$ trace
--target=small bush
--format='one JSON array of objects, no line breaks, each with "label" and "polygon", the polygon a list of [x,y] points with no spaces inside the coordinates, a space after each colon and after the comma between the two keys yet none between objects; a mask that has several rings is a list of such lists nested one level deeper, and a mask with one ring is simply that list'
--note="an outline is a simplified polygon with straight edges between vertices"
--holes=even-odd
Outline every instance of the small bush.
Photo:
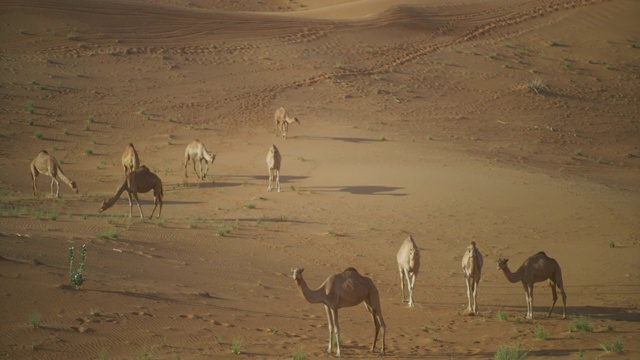
[{"label": "small bush", "polygon": [[34,113],[34,105],[33,101],[29,100],[28,102],[27,100],[27,109],[29,113]]},{"label": "small bush", "polygon": [[84,281],[83,272],[84,267],[87,254],[86,246],[84,243],[81,248],[81,261],[78,268],[75,270],[73,270],[74,253],[74,247],[69,247],[69,262],[70,276],[71,282],[75,287],[75,288],[79,290]]},{"label": "small bush", "polygon": [[548,88],[546,84],[543,80],[539,78],[536,78],[526,83],[527,87],[531,90],[538,94],[539,93],[543,92],[548,91]]},{"label": "small bush", "polygon": [[247,203],[245,206],[246,208],[251,209],[255,209],[255,204],[251,203]]},{"label": "small bush", "polygon": [[498,314],[498,319],[502,321],[503,321],[507,320],[508,316],[508,313],[503,311],[499,311]]},{"label": "small bush", "polygon": [[37,329],[40,327],[41,315],[38,313],[33,313],[29,315],[28,322],[31,327],[35,329]]},{"label": "small bush", "polygon": [[498,349],[494,356],[494,360],[521,360],[526,358],[528,351],[522,350],[518,344],[513,345],[501,345]]},{"label": "small bush", "polygon": [[577,330],[575,331],[583,330],[589,332],[593,332],[594,328],[594,324],[590,322],[588,318],[581,314],[578,317],[573,319],[572,327],[571,327],[570,331]]},{"label": "small bush", "polygon": [[239,338],[235,338],[232,342],[231,346],[231,350],[234,354],[239,355],[241,352],[241,348],[242,342]]},{"label": "small bush", "polygon": [[118,238],[118,233],[116,229],[110,229],[110,230],[104,233],[98,234],[98,237],[102,238],[106,238],[113,239]]},{"label": "small bush", "polygon": [[536,338],[538,339],[545,340],[547,339],[547,333],[544,327],[540,326],[536,328],[534,333]]},{"label": "small bush", "polygon": [[85,154],[88,155],[92,155],[93,153],[92,149],[90,148],[85,148],[84,151]]},{"label": "small bush", "polygon": [[615,242],[614,241],[610,241],[609,243],[609,247],[612,248],[616,247],[615,246]]},{"label": "small bush", "polygon": [[292,355],[292,360],[306,360],[306,354],[303,347],[298,347],[294,352]]},{"label": "small bush", "polygon": [[34,120],[32,119],[28,119],[27,122],[29,126],[33,126],[34,122]]},{"label": "small bush", "polygon": [[87,122],[92,123],[94,122],[94,117],[93,115],[89,115],[88,117],[87,115]]},{"label": "small bush", "polygon": [[43,135],[41,131],[38,130],[34,132],[34,136],[39,139],[42,139],[43,137]]},{"label": "small bush", "polygon": [[619,353],[623,352],[624,348],[624,346],[623,341],[619,338],[617,338],[610,341],[602,340],[604,341],[600,344],[604,351],[608,353],[611,352],[615,352]]}]

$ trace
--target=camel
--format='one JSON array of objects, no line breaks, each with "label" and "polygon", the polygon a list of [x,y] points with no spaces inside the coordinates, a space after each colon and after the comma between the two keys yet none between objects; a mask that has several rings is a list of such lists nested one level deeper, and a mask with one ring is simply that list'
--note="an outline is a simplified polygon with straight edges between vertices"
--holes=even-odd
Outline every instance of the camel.
[{"label": "camel", "polygon": [[414,307],[413,295],[415,282],[420,266],[420,252],[418,247],[412,237],[411,235],[404,240],[397,254],[397,260],[401,283],[402,299],[403,303],[405,300],[404,284],[406,278],[407,285],[409,292],[409,298],[408,307]]},{"label": "camel", "polygon": [[527,312],[526,319],[533,319],[533,291],[534,283],[544,281],[548,279],[552,291],[553,301],[552,305],[546,317],[550,317],[557,299],[556,285],[560,289],[563,301],[563,318],[566,318],[566,295],[564,290],[561,269],[556,260],[548,257],[545,253],[541,251],[525,260],[518,270],[514,274],[510,271],[507,264],[508,259],[498,259],[497,268],[502,270],[507,280],[513,283],[521,281],[525,291],[527,306]]},{"label": "camel", "polygon": [[55,157],[51,155],[46,151],[42,150],[30,164],[30,168],[32,176],[33,188],[34,196],[37,196],[37,185],[36,178],[41,173],[47,175],[52,178],[51,187],[51,196],[54,197],[54,182],[57,186],[56,197],[60,199],[60,187],[59,182],[56,178],[58,175],[63,182],[64,182],[76,193],[78,193],[78,189],[76,183],[65,175]]},{"label": "camel", "polygon": [[277,185],[278,192],[281,192],[280,182],[279,179],[280,175],[281,157],[279,151],[275,145],[272,145],[267,154],[266,159],[267,164],[269,173],[269,180],[268,191],[271,191],[272,187],[272,183],[275,176],[275,180]]},{"label": "camel", "polygon": [[386,327],[382,315],[378,290],[370,278],[360,275],[355,268],[351,267],[340,273],[329,276],[317,290],[310,290],[302,276],[303,268],[292,269],[293,277],[302,296],[308,303],[320,303],[324,305],[327,316],[330,335],[327,351],[331,355],[334,335],[337,349],[336,356],[341,357],[339,324],[338,319],[338,309],[345,307],[352,307],[364,302],[366,308],[372,316],[375,327],[375,337],[370,351],[374,352],[379,332],[381,330],[382,345],[381,354],[385,354],[385,331]]},{"label": "camel", "polygon": [[111,198],[103,201],[100,212],[102,212],[114,205],[124,191],[127,191],[130,208],[130,217],[132,217],[132,195],[134,197],[140,212],[140,219],[144,218],[140,203],[139,205],[138,193],[146,193],[153,190],[154,196],[154,207],[150,217],[150,220],[159,204],[159,209],[158,218],[160,218],[162,209],[162,203],[163,193],[162,182],[158,176],[150,171],[146,166],[142,165],[137,169],[129,173],[123,182]]},{"label": "camel", "polygon": [[139,168],[140,164],[138,154],[133,144],[129,142],[129,145],[125,149],[123,153],[121,158],[124,171],[126,177],[128,173],[133,171],[138,168]]},{"label": "camel", "polygon": [[[190,160],[194,161],[193,162],[194,171],[196,175],[200,180],[204,180],[208,171],[208,165],[214,163],[216,155],[207,151],[204,145],[200,141],[196,139],[187,146],[185,150],[185,162],[184,160],[185,177],[188,177],[187,172],[187,166]],[[198,162],[200,166],[200,175],[196,169],[196,162]],[[202,164],[203,160],[205,163],[205,169],[203,173],[202,169]]]},{"label": "camel", "polygon": [[476,245],[475,241],[472,241],[470,245],[468,246],[462,259],[462,267],[466,282],[468,303],[467,312],[470,314],[477,314],[477,288],[481,277],[481,273],[483,265],[483,258]]},{"label": "camel", "polygon": [[281,107],[276,110],[275,115],[275,135],[278,136],[278,130],[281,130],[282,136],[286,141],[286,136],[288,129],[289,124],[296,123],[300,124],[300,121],[295,117],[290,117],[284,107]]}]

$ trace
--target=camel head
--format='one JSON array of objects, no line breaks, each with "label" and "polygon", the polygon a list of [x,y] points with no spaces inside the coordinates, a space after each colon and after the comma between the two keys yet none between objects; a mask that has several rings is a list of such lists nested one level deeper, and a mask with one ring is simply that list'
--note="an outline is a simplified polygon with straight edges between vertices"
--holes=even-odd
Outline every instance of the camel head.
[{"label": "camel head", "polygon": [[107,201],[105,200],[103,200],[101,207],[99,211],[101,213],[110,207]]},{"label": "camel head", "polygon": [[294,280],[298,280],[302,279],[302,273],[304,270],[304,268],[293,268],[291,269],[293,277]]},{"label": "camel head", "polygon": [[75,181],[71,181],[70,184],[71,187],[76,194],[78,193],[78,189],[77,185]]},{"label": "camel head", "polygon": [[213,164],[214,160],[215,162],[216,154],[210,153],[209,154],[210,160],[209,162],[208,160],[209,164]]},{"label": "camel head", "polygon": [[497,266],[498,270],[502,270],[508,267],[507,266],[508,259],[499,258],[497,264]]},{"label": "camel head", "polygon": [[470,245],[466,248],[468,249],[466,250],[470,257],[472,258],[476,256],[476,252],[477,248],[476,249],[476,244],[473,240]]},{"label": "camel head", "polygon": [[296,123],[300,124],[300,122],[298,118],[296,117],[294,117],[293,120],[294,123]]},{"label": "camel head", "polygon": [[410,248],[409,253],[409,265],[412,269],[416,267],[416,265],[419,266],[420,256],[420,252],[419,248],[415,247],[416,248]]}]

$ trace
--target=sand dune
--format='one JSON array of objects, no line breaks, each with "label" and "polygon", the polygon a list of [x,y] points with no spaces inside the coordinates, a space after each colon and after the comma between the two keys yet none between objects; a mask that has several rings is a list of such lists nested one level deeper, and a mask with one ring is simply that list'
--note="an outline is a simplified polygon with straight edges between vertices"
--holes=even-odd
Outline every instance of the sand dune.
[{"label": "sand dune", "polygon": [[[9,0],[0,5],[1,122],[0,137],[0,281],[3,291],[0,354],[13,359],[73,359],[110,358],[196,359],[247,356],[260,359],[326,357],[327,321],[321,305],[308,303],[299,295],[289,269],[303,266],[309,287],[317,288],[327,276],[353,266],[377,283],[387,328],[387,356],[393,358],[492,358],[500,346],[519,345],[532,358],[638,358],[640,211],[639,87],[637,1],[377,0],[223,0],[85,1]],[[127,143],[134,143],[142,162],[163,180],[164,203],[161,219],[130,219],[126,196],[101,215],[99,205],[123,183],[120,156]],[[552,296],[545,282],[535,286],[534,320],[526,320],[522,285],[509,283],[495,267],[498,257],[507,257],[512,270],[540,250],[559,261],[568,297],[566,321],[558,308],[546,319]],[[340,310],[342,356],[371,358],[371,318],[361,306]],[[410,233],[421,248],[422,263],[415,290],[416,308],[402,304],[395,253]],[[34,197],[28,164],[42,148],[57,157],[65,174],[78,183],[79,195],[62,185],[62,199],[50,199],[50,178],[38,176],[38,195]],[[486,260],[478,297],[478,316],[465,316],[466,292],[460,263],[465,247],[474,240]],[[196,138],[217,155],[205,181],[184,177],[184,147]],[[281,193],[267,192],[266,151],[275,143],[282,153]],[[290,126],[287,141],[274,135],[274,111],[281,105],[301,122]],[[77,269],[81,244],[88,248],[81,289],[73,288],[69,271]],[[618,339],[625,351],[606,353],[601,345]],[[143,212],[151,214],[153,195],[140,194]],[[583,316],[594,331],[576,330],[575,321]],[[72,269],[67,258],[71,246],[77,251]]]}]

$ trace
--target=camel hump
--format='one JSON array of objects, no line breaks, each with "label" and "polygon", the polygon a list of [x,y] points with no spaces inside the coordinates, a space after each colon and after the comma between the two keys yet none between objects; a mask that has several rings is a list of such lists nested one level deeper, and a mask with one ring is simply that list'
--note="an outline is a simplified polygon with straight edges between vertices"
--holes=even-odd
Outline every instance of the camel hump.
[{"label": "camel hump", "polygon": [[541,251],[537,253],[536,256],[539,255],[543,256],[548,257],[544,251]]},{"label": "camel hump", "polygon": [[49,153],[45,150],[41,150],[40,154],[41,153],[47,154]]},{"label": "camel hump", "polygon": [[349,272],[354,272],[359,274],[357,270],[357,269],[354,268],[354,267],[350,267],[346,269],[345,268],[344,273]]}]

